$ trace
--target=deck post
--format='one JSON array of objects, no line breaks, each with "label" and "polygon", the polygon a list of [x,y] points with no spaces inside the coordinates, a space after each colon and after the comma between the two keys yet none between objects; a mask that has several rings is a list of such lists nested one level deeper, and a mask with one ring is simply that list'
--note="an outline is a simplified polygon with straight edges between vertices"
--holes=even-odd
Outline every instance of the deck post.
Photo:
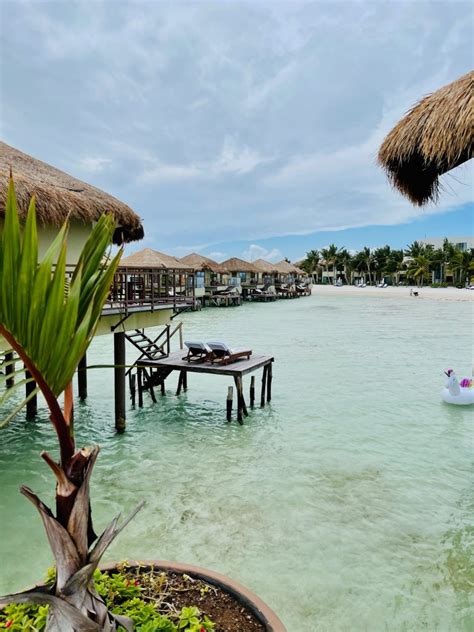
[{"label": "deck post", "polygon": [[251,376],[250,391],[250,407],[253,408],[254,408],[255,396],[255,376]]},{"label": "deck post", "polygon": [[141,367],[137,367],[137,376],[138,398],[138,405],[141,409],[143,406],[143,394],[142,373],[142,369]]},{"label": "deck post", "polygon": [[126,424],[125,409],[125,366],[126,362],[125,341],[125,332],[118,332],[114,334],[114,380],[115,402],[115,427],[117,432],[121,433],[125,431]]},{"label": "deck post", "polygon": [[[35,395],[26,403],[26,419],[30,420],[37,416],[37,395]],[[26,383],[25,389],[26,393],[25,394],[28,398],[30,395],[37,387],[36,382],[32,381]],[[25,369],[25,378],[29,379],[32,377],[29,371]]]},{"label": "deck post", "polygon": [[272,364],[271,361],[268,365],[267,372],[267,403],[271,403],[272,390],[271,392],[272,386]]},{"label": "deck post", "polygon": [[87,397],[87,358],[86,353],[81,359],[78,366],[77,376],[78,386],[78,392],[80,400],[84,401]]},{"label": "deck post", "polygon": [[265,405],[265,400],[266,382],[268,366],[269,365],[265,365],[263,369],[262,379],[261,386],[261,391],[260,406],[262,409]]},{"label": "deck post", "polygon": [[129,381],[130,395],[133,408],[134,406],[135,408],[136,394],[136,375],[130,372],[129,377]]},{"label": "deck post", "polygon": [[161,382],[160,381],[161,392],[161,396],[165,396],[166,395],[165,382],[165,378],[164,376]]},{"label": "deck post", "polygon": [[236,386],[237,394],[237,419],[240,424],[244,423],[243,422],[243,415],[248,416],[248,414],[243,394],[242,377],[240,376],[235,376],[234,381]]},{"label": "deck post", "polygon": [[232,421],[232,417],[233,395],[233,387],[229,385],[228,390],[226,405],[226,416],[227,422],[231,422]]},{"label": "deck post", "polygon": [[178,384],[177,388],[176,395],[179,396],[183,385],[183,381],[184,375],[183,377],[184,372],[182,371],[179,372]]},{"label": "deck post", "polygon": [[13,374],[15,370],[14,356],[13,352],[9,352],[5,354],[5,361],[7,364],[5,368],[5,374],[13,376],[6,378],[6,388],[8,389],[14,387],[14,378]]}]

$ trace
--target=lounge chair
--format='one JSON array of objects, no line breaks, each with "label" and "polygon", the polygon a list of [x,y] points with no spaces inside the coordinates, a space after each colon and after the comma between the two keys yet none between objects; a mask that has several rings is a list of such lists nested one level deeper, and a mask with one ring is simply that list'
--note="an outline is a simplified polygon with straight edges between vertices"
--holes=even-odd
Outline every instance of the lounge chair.
[{"label": "lounge chair", "polygon": [[223,365],[231,363],[243,358],[249,359],[252,354],[252,350],[233,350],[228,347],[226,343],[216,341],[206,343],[212,352],[210,359],[212,364],[218,363]]},{"label": "lounge chair", "polygon": [[185,341],[184,344],[188,348],[188,352],[186,356],[181,359],[191,362],[203,362],[207,360],[211,359],[212,352],[210,348],[203,342],[199,342]]}]

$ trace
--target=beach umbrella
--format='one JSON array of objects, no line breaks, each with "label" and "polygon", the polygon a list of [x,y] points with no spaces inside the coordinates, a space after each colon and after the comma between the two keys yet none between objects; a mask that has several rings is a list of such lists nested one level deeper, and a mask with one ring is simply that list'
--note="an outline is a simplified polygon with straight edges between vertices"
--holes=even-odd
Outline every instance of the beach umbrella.
[{"label": "beach umbrella", "polygon": [[0,141],[0,217],[4,216],[10,169],[13,174],[20,217],[26,217],[29,202],[33,194],[36,196],[36,208],[37,216],[41,223],[54,225],[60,227],[68,217],[88,224],[98,221],[104,213],[112,213],[117,225],[113,238],[115,244],[140,240],[145,235],[140,217],[128,206],[114,197],[95,187],[79,180]]},{"label": "beach umbrella", "polygon": [[474,72],[470,72],[424,98],[410,110],[385,138],[378,153],[378,161],[385,170],[392,184],[415,205],[421,206],[430,201],[437,202],[439,195],[439,176],[453,169],[473,157],[474,133]]}]

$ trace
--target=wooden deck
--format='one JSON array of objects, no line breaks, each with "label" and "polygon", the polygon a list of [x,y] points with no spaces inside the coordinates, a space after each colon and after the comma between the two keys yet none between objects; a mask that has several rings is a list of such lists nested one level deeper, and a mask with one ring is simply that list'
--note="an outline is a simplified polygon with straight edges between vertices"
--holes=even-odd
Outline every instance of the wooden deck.
[{"label": "wooden deck", "polygon": [[[232,363],[223,365],[206,362],[189,362],[183,359],[187,350],[171,353],[168,357],[152,360],[144,359],[139,362],[137,381],[139,406],[143,405],[143,391],[148,390],[155,401],[153,388],[161,385],[161,393],[165,393],[165,380],[174,370],[179,372],[177,395],[183,390],[187,390],[187,373],[198,373],[233,377],[237,393],[237,420],[243,424],[243,416],[248,416],[248,412],[243,389],[243,377],[258,370],[263,369],[261,385],[260,402],[260,408],[271,401],[272,375],[272,364],[274,360],[273,356],[253,355],[248,359],[238,360]],[[231,421],[231,416],[233,393],[232,387],[229,387],[227,399],[227,421]],[[250,387],[250,407],[254,408],[255,398],[255,376],[252,376]],[[136,400],[135,395],[132,391],[132,401]]]}]

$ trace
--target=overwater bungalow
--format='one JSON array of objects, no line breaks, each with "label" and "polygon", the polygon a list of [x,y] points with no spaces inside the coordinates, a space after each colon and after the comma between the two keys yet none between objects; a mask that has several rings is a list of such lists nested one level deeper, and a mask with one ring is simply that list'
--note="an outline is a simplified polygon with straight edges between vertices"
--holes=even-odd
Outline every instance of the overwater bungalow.
[{"label": "overwater bungalow", "polygon": [[235,286],[245,299],[249,292],[262,285],[261,272],[254,264],[235,257],[222,262],[222,264],[229,272],[229,285]]},{"label": "overwater bungalow", "polygon": [[144,231],[140,217],[128,206],[114,197],[4,143],[0,141],[0,222],[3,222],[9,174],[11,169],[14,180],[20,215],[25,218],[31,197],[36,195],[36,209],[38,221],[39,255],[41,259],[57,234],[59,227],[69,218],[67,262],[71,267],[76,263],[80,252],[92,229],[93,225],[104,212],[113,213],[118,225],[114,235],[114,243],[118,245],[143,239]]},{"label": "overwater bungalow", "polygon": [[228,282],[229,272],[223,265],[209,258],[197,253],[192,253],[179,259],[181,262],[194,268],[195,274],[195,294],[196,298],[201,300],[218,292],[222,292],[226,290],[228,286]]},{"label": "overwater bungalow", "polygon": [[175,257],[149,248],[146,248],[121,259],[112,290],[112,298],[126,296],[130,303],[140,305],[173,304],[175,310],[195,305],[195,268]]},{"label": "overwater bungalow", "polygon": [[263,259],[258,259],[252,262],[252,264],[259,269],[259,279],[263,285],[265,289],[268,289],[275,288],[276,275],[278,274],[274,264]]},{"label": "overwater bungalow", "polygon": [[[128,206],[114,197],[4,143],[0,142],[0,224],[4,221],[8,179],[11,171],[13,175],[20,217],[25,217],[31,197],[35,194],[38,223],[39,257],[43,256],[63,223],[69,219],[67,270],[72,274],[82,248],[90,234],[94,224],[104,212],[112,213],[118,224],[112,240],[118,245],[141,239],[144,234],[141,218]],[[166,268],[164,287],[158,284],[163,277],[153,268],[142,266],[135,257],[132,268],[122,267],[116,274],[109,298],[104,307],[95,335],[114,334],[115,394],[115,417],[117,430],[123,429],[125,422],[125,342],[127,338],[142,356],[162,355],[169,346],[169,339],[174,333],[170,324],[178,299],[178,292],[184,292],[186,301],[193,296],[193,270],[177,260]],[[87,395],[87,361],[84,357],[78,373],[79,396],[84,399]],[[164,326],[162,338],[158,341],[151,341],[144,332],[145,327]],[[27,415],[32,416],[36,413],[36,395],[28,401]],[[0,338],[0,357],[7,347],[5,341]]]}]

